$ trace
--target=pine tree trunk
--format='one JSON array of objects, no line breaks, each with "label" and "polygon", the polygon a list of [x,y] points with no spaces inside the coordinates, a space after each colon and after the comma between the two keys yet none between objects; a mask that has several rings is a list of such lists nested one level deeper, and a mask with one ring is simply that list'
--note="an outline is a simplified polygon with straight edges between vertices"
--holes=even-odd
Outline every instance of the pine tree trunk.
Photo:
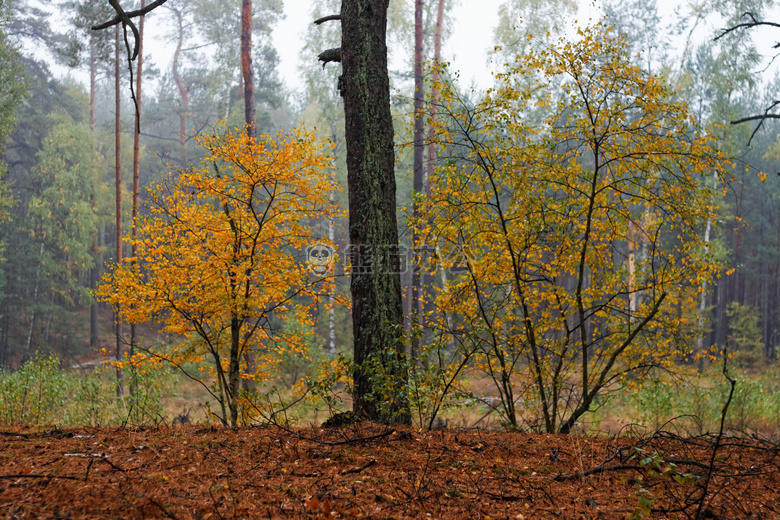
[{"label": "pine tree trunk", "polygon": [[[423,112],[424,108],[423,53],[423,8],[424,0],[415,0],[415,40],[414,63],[414,80],[415,85],[414,100],[415,117],[414,122],[414,153],[413,176],[413,190],[417,193],[423,193],[424,171],[424,121]],[[416,254],[413,264],[412,281],[412,292],[410,308],[410,327],[412,334],[410,355],[412,364],[416,363],[420,347],[421,307],[420,303],[422,290],[421,283],[421,258]],[[412,235],[412,247],[419,248],[420,237],[413,228]],[[419,219],[420,213],[419,203],[413,202],[413,215],[415,220]]]},{"label": "pine tree trunk", "polygon": [[[241,21],[241,63],[245,108],[245,121],[247,134],[250,139],[257,139],[256,121],[255,84],[252,63],[252,0],[242,0]],[[245,369],[246,373],[253,373],[255,365],[255,354],[248,350],[244,353]],[[244,389],[248,391],[256,387],[251,379],[244,379]]]},{"label": "pine tree trunk", "polygon": [[[121,25],[116,25],[115,67],[115,187],[116,209],[116,251],[115,260],[117,267],[122,261],[122,217],[121,194],[121,97],[121,58],[120,54],[121,36]],[[115,355],[116,362],[121,360],[121,343],[122,325],[119,311],[118,309],[115,318],[116,325],[115,336],[116,334]],[[120,397],[124,394],[121,369],[117,366],[116,371],[117,381],[116,394]]]},{"label": "pine tree trunk", "polygon": [[[90,57],[89,66],[90,88],[90,129],[94,134],[96,123],[96,79],[97,65],[95,36],[91,33],[89,39]],[[96,347],[98,343],[98,304],[95,300],[90,306],[90,347]],[[95,265],[90,274],[90,287],[95,289],[100,280],[101,268],[101,263],[98,257],[99,245],[96,229],[96,236],[93,243],[93,252],[95,256]]]},{"label": "pine tree trunk", "polygon": [[256,121],[256,110],[254,86],[254,81],[251,52],[252,48],[252,0],[242,0],[241,21],[241,63],[244,88],[245,114],[245,120],[247,127],[247,133],[250,138],[257,138]]},{"label": "pine tree trunk", "polygon": [[403,341],[403,317],[399,266],[394,173],[393,122],[391,117],[387,60],[386,33],[388,0],[343,0],[341,13],[342,33],[341,59],[343,71],[339,87],[344,100],[349,195],[350,243],[353,269],[351,283],[354,341],[354,361],[357,366],[354,376],[354,411],[373,420],[389,423],[410,423],[411,419],[406,391],[407,371]]},{"label": "pine tree trunk", "polygon": [[181,108],[178,113],[179,121],[179,133],[181,160],[182,167],[186,165],[187,156],[186,151],[186,121],[188,110],[189,98],[189,94],[179,73],[179,66],[184,37],[183,20],[183,15],[180,9],[172,8],[177,21],[178,37],[177,46],[173,57],[172,70],[173,78],[181,97]]},{"label": "pine tree trunk", "polygon": [[[335,284],[329,292],[329,317],[328,321],[329,337],[329,353],[331,358],[335,360],[336,354],[335,308],[336,302],[335,294],[336,290]],[[331,216],[328,221],[328,239],[331,244],[335,244],[335,225],[334,218]],[[330,203],[334,205],[334,196],[331,192],[330,199]]]},{"label": "pine tree trunk", "polygon": [[440,80],[440,74],[442,31],[445,0],[439,0],[437,12],[437,16],[434,37],[434,67],[432,77],[432,82],[430,116],[430,120],[428,138],[428,163],[424,178],[423,184],[426,194],[428,189],[430,175],[436,165],[435,127],[437,115],[440,92],[437,85]]},{"label": "pine tree trunk", "polygon": [[[427,155],[427,163],[423,177],[423,193],[428,194],[429,190],[430,178],[436,166],[436,124],[440,94],[438,86],[440,79],[440,73],[442,34],[445,0],[438,0],[437,15],[434,36],[434,50],[432,80],[430,100],[430,119],[428,132]],[[427,281],[423,277],[423,284],[426,288],[426,303],[423,307],[428,315],[436,310],[434,303],[434,290],[435,276],[431,275]],[[439,268],[442,287],[446,290],[448,284],[446,271],[443,264]],[[436,244],[437,258],[442,258],[440,247]],[[452,329],[452,321],[450,315],[446,320],[451,331]]]},{"label": "pine tree trunk", "polygon": [[[137,251],[136,243],[137,233],[140,157],[140,115],[142,103],[143,50],[143,40],[145,16],[141,16],[138,27],[139,31],[139,39],[137,61],[136,84],[135,94],[137,101],[137,107],[135,115],[135,123],[133,157],[133,180],[132,203],[132,239],[131,254],[134,264]],[[135,323],[131,323],[130,330],[130,350],[129,354],[132,358],[135,352],[136,340],[136,330]],[[130,394],[134,396],[137,386],[137,371],[133,368],[132,375],[132,379],[130,383]],[[146,0],[141,0],[140,8],[143,9],[146,5]]]}]

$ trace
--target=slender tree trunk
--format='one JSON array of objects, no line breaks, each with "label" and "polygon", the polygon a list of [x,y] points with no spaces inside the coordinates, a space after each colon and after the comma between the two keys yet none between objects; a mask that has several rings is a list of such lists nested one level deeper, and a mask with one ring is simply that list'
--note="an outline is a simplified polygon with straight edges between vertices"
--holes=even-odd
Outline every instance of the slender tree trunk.
[{"label": "slender tree trunk", "polygon": [[[245,108],[245,119],[247,135],[251,139],[257,139],[255,94],[254,89],[255,84],[252,63],[252,0],[242,0],[241,19],[241,36],[240,41],[241,63]],[[254,372],[255,354],[247,350],[244,355],[244,360],[246,364],[246,372]],[[247,379],[244,382],[244,388],[248,391],[255,387],[254,381]],[[236,359],[237,363],[241,360]]]},{"label": "slender tree trunk", "polygon": [[[95,36],[90,33],[89,40],[90,57],[89,59],[90,99],[90,129],[94,134],[96,123],[96,112],[95,108],[96,98],[96,75],[97,65]],[[99,339],[98,334],[98,303],[94,300],[90,306],[90,347],[96,347]],[[102,265],[98,262],[99,248],[98,238],[96,229],[96,234],[93,244],[93,253],[95,257],[95,265],[90,274],[90,287],[96,288],[100,279],[101,269]]]},{"label": "slender tree trunk", "polygon": [[411,418],[406,390],[407,373],[403,335],[403,315],[399,267],[395,193],[393,127],[390,109],[389,82],[387,67],[386,33],[388,0],[343,0],[341,9],[342,43],[340,54],[343,70],[339,87],[344,100],[349,195],[350,243],[353,269],[351,283],[354,341],[354,361],[356,365],[353,394],[355,411],[373,420],[389,423],[411,423]]},{"label": "slender tree trunk", "polygon": [[634,319],[636,315],[637,305],[637,299],[635,279],[636,279],[635,268],[636,231],[634,223],[629,220],[628,227],[628,241],[628,285],[629,313],[630,319]]},{"label": "slender tree trunk", "polygon": [[236,317],[231,320],[231,345],[228,376],[228,403],[230,411],[230,424],[234,429],[238,424],[239,400],[240,376],[240,339],[241,321]]},{"label": "slender tree trunk", "polygon": [[[778,307],[780,304],[780,283],[777,282],[780,278],[780,266],[775,266],[773,279],[774,291],[774,296],[772,304],[773,314],[771,315],[772,321],[771,320],[772,326],[770,337],[770,359],[774,361],[777,359],[777,344],[778,328],[776,320]],[[778,229],[778,233],[780,233],[780,229]]]},{"label": "slender tree trunk", "polygon": [[[701,289],[701,296],[698,320],[699,334],[697,341],[697,352],[700,357],[699,369],[703,369],[703,365],[705,345],[705,333],[704,329],[706,310],[707,284],[704,280]],[[708,217],[705,229],[704,239],[705,247],[705,255],[708,253],[710,244],[711,224],[711,218]]]},{"label": "slender tree trunk", "polygon": [[[120,57],[121,35],[121,26],[117,24],[116,29],[115,64],[115,187],[116,209],[116,249],[115,262],[118,267],[122,262],[122,216],[121,193],[121,90],[120,80],[121,76],[121,61]],[[119,308],[115,317],[116,326],[115,335],[116,335],[115,356],[116,361],[121,361],[121,344],[122,326]],[[117,380],[116,394],[120,397],[124,394],[121,369],[117,366],[116,372]]]},{"label": "slender tree trunk", "polygon": [[[16,289],[15,285],[19,277],[16,273],[18,266],[18,262],[14,262],[8,265],[8,271],[6,271],[6,284],[4,288],[4,296],[2,299],[2,336],[0,339],[0,368],[10,368],[10,343],[11,311],[12,307],[9,295],[13,294]],[[16,241],[12,237],[8,247],[14,247]]]},{"label": "slender tree trunk", "polygon": [[430,115],[430,119],[428,137],[428,162],[423,183],[426,194],[429,188],[429,178],[436,165],[436,153],[435,136],[436,132],[435,128],[437,116],[440,93],[438,86],[440,79],[440,74],[442,31],[445,0],[439,0],[437,14],[434,38],[434,65],[432,77],[432,81]]},{"label": "slender tree trunk", "polygon": [[715,342],[721,349],[725,344],[727,333],[726,308],[728,301],[729,279],[729,275],[724,275],[718,280],[717,293],[717,302],[715,323],[716,327],[715,334]]},{"label": "slender tree trunk", "polygon": [[[137,234],[138,204],[140,160],[140,115],[142,104],[143,47],[143,40],[145,16],[141,16],[139,23],[139,37],[136,78],[136,89],[137,109],[135,113],[133,160],[132,217],[132,238],[131,255],[135,265],[137,250],[136,244]],[[136,327],[134,322],[130,324],[130,356],[134,356],[136,343]],[[135,395],[137,384],[137,371],[133,367],[130,385],[130,394]],[[146,0],[141,0],[140,8],[143,9],[146,5]]]},{"label": "slender tree trunk", "polygon": [[[437,13],[434,37],[434,50],[432,80],[430,103],[430,119],[428,132],[427,155],[427,163],[423,178],[423,192],[427,195],[430,189],[430,178],[436,166],[436,124],[440,94],[438,86],[440,79],[440,73],[442,34],[445,0],[438,0]],[[435,311],[434,298],[433,292],[435,276],[431,276],[425,291],[428,306],[424,307],[429,315]],[[442,287],[446,290],[448,283],[446,271],[442,263],[439,268]],[[442,258],[440,247],[436,244],[437,258]],[[448,315],[446,321],[452,331],[452,318]]]},{"label": "slender tree trunk", "polygon": [[[423,8],[424,0],[415,0],[415,36],[414,69],[415,90],[414,95],[414,144],[413,189],[417,194],[423,193],[424,186],[424,119],[423,115],[424,105],[423,50]],[[412,269],[412,291],[410,307],[411,350],[410,355],[412,365],[416,364],[420,346],[420,330],[422,326],[421,297],[422,290],[421,283],[421,257],[415,253]],[[412,245],[415,249],[420,247],[420,238],[413,228],[412,233]],[[413,205],[413,215],[415,221],[420,217],[419,203],[415,201]]]},{"label": "slender tree trunk", "polygon": [[244,88],[245,114],[245,120],[247,127],[247,133],[250,138],[257,138],[256,119],[256,113],[254,85],[254,80],[251,51],[252,51],[252,0],[242,0],[241,19],[241,63]]},{"label": "slender tree trunk", "polygon": [[[329,318],[328,323],[329,327],[329,353],[331,358],[335,360],[336,354],[336,343],[335,320],[335,295],[336,287],[334,286],[329,292]],[[328,238],[331,244],[335,244],[335,226],[334,219],[331,215],[328,222]],[[334,197],[331,192],[330,199],[332,205],[334,202]]]},{"label": "slender tree trunk", "polygon": [[96,84],[97,62],[95,36],[90,32],[89,41],[90,56],[89,61],[90,101],[90,127],[93,132],[95,130],[96,122],[96,112],[95,108],[96,92]]},{"label": "slender tree trunk", "polygon": [[181,108],[178,113],[179,121],[179,132],[181,160],[182,165],[186,165],[187,156],[186,149],[186,121],[188,112],[189,98],[189,93],[184,84],[179,72],[179,68],[180,60],[184,38],[183,19],[183,15],[181,10],[176,8],[172,8],[177,21],[178,35],[177,46],[173,57],[172,70],[173,78],[181,97]]},{"label": "slender tree trunk", "polygon": [[[50,311],[46,321],[46,325],[44,329],[44,341],[47,345],[50,340],[50,328],[53,317],[53,315]],[[55,302],[55,293],[52,292],[51,297],[50,304],[53,309]],[[62,354],[65,355],[64,351]]]},{"label": "slender tree trunk", "polygon": [[41,267],[43,263],[44,242],[41,242],[39,257],[39,262],[36,271],[35,283],[33,290],[33,305],[27,339],[25,352],[24,356],[25,360],[29,359],[32,343],[32,338],[36,314],[36,309],[38,298],[40,275]]},{"label": "slender tree trunk", "polygon": [[771,358],[769,319],[769,285],[768,280],[769,270],[768,266],[765,262],[761,262],[759,271],[761,275],[760,304],[762,315],[762,339],[764,344],[763,348],[763,352],[767,359]]}]

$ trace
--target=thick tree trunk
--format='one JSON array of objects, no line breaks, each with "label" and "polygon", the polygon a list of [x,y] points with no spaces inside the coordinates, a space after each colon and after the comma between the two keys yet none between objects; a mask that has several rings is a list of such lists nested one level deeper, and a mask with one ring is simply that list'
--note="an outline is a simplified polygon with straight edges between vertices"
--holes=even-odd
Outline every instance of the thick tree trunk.
[{"label": "thick tree trunk", "polygon": [[[133,157],[133,180],[132,203],[132,238],[131,255],[135,264],[137,251],[135,241],[137,232],[140,156],[140,115],[142,103],[143,48],[143,40],[145,16],[141,16],[138,27],[139,31],[139,39],[137,61],[136,84],[136,89],[137,109],[135,113],[135,123]],[[134,356],[136,343],[136,330],[135,323],[131,323],[130,330],[130,356]],[[137,386],[137,371],[133,369],[132,379],[130,383],[130,393],[134,396]],[[140,9],[145,8],[146,0],[141,0]]]},{"label": "thick tree trunk", "polygon": [[343,72],[339,87],[344,100],[349,194],[349,229],[353,267],[351,283],[354,341],[354,361],[357,367],[354,376],[354,408],[356,412],[374,420],[391,423],[410,423],[411,419],[406,391],[407,371],[403,341],[403,319],[398,250],[398,234],[396,216],[393,137],[394,133],[390,109],[389,82],[387,67],[386,31],[388,0],[343,0],[341,13],[342,33],[341,57]]},{"label": "thick tree trunk", "polygon": [[[423,193],[424,173],[424,119],[423,114],[424,104],[423,57],[423,8],[424,0],[415,0],[415,40],[414,63],[414,82],[415,86],[414,99],[414,153],[413,176],[413,190],[417,193]],[[421,259],[419,255],[415,255],[412,277],[412,291],[410,309],[410,328],[412,332],[411,349],[411,363],[416,363],[420,348],[421,308]],[[416,248],[420,246],[418,233],[413,229],[412,234],[412,245]],[[413,215],[415,220],[419,219],[420,212],[419,203],[413,202]]]},{"label": "thick tree trunk", "polygon": [[242,0],[241,21],[241,64],[244,87],[245,115],[248,136],[251,138],[257,138],[255,103],[254,81],[251,52],[252,48],[252,0]]},{"label": "thick tree trunk", "polygon": [[[115,67],[115,183],[116,205],[116,251],[115,260],[117,267],[122,261],[122,217],[121,194],[121,87],[120,83],[121,75],[121,59],[120,55],[121,35],[121,25],[116,25]],[[116,329],[115,360],[121,361],[121,339],[122,327],[119,309],[117,309],[116,318]],[[118,366],[116,370],[117,382],[116,392],[119,397],[124,395],[121,370]]]}]

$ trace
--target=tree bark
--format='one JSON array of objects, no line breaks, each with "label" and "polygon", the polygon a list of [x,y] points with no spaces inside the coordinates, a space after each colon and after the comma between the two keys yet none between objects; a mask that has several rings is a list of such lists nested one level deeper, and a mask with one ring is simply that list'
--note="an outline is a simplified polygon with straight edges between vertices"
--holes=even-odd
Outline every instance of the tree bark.
[{"label": "tree bark", "polygon": [[250,138],[257,138],[256,121],[256,111],[254,81],[251,52],[252,48],[252,0],[242,0],[241,21],[241,63],[244,88],[245,114],[245,120],[247,127],[247,133]]},{"label": "tree bark", "polygon": [[[94,134],[96,123],[96,81],[97,63],[95,35],[89,34],[89,44],[90,54],[89,61],[90,95],[90,129]],[[99,339],[98,334],[98,303],[94,300],[90,306],[90,347],[96,347]],[[94,289],[100,281],[101,267],[99,260],[99,244],[98,233],[96,230],[96,235],[93,244],[93,250],[95,257],[95,264],[90,273],[90,286]]]},{"label": "tree bark", "polygon": [[40,246],[39,261],[36,271],[36,275],[33,293],[33,303],[28,334],[24,356],[24,360],[26,361],[30,359],[30,355],[32,343],[32,339],[34,327],[38,297],[40,274],[41,267],[43,263],[44,242],[42,241]]},{"label": "tree bark", "polygon": [[90,52],[89,65],[90,91],[90,127],[93,132],[95,130],[96,122],[96,112],[95,108],[96,92],[96,84],[97,62],[95,35],[91,34],[89,36],[89,48]]},{"label": "tree bark", "polygon": [[[141,16],[139,23],[139,36],[137,62],[136,83],[136,89],[137,109],[135,113],[133,160],[132,222],[132,238],[131,255],[135,264],[137,251],[136,243],[137,233],[140,157],[140,115],[142,103],[143,46],[143,40],[145,16]],[[131,323],[130,330],[130,357],[134,355],[136,343],[136,330],[135,323]],[[134,396],[137,386],[137,372],[134,367],[132,371],[132,379],[130,383],[130,393]],[[146,5],[146,0],[141,0],[141,9],[143,10]]]},{"label": "tree bark", "polygon": [[228,376],[228,384],[227,393],[228,405],[230,412],[230,426],[235,429],[238,425],[239,403],[239,395],[241,378],[240,363],[240,334],[242,322],[239,318],[233,317],[231,321],[230,333],[231,335],[231,343]]},{"label": "tree bark", "polygon": [[[335,312],[336,300],[335,295],[336,289],[335,284],[329,291],[328,297],[329,299],[328,323],[329,337],[329,354],[332,359],[336,359],[336,342],[335,319]],[[328,239],[331,244],[335,244],[335,225],[334,218],[331,216],[328,221]],[[330,203],[334,205],[334,196],[331,192],[330,199]],[[333,162],[335,163],[335,157]]]},{"label": "tree bark", "polygon": [[182,166],[186,165],[186,122],[189,100],[189,94],[179,73],[179,63],[184,39],[183,16],[181,9],[175,8],[171,8],[176,18],[178,31],[178,37],[177,46],[173,57],[172,70],[173,78],[180,93],[182,106],[178,113],[179,119],[179,132],[181,160]]},{"label": "tree bark", "polygon": [[[430,187],[429,180],[436,166],[436,124],[440,94],[438,86],[440,79],[440,74],[442,35],[445,0],[438,0],[437,15],[434,34],[434,50],[431,93],[430,98],[428,139],[427,148],[427,164],[423,176],[423,193],[428,194]],[[437,307],[433,304],[435,296],[433,290],[435,276],[431,275],[428,281],[423,277],[423,284],[426,288],[427,301],[423,307],[429,314],[435,311]],[[442,264],[439,268],[442,286],[445,290],[448,284],[446,271]],[[446,320],[451,331],[452,329],[452,318],[448,315]],[[441,251],[437,243],[436,248],[437,257],[441,259]],[[425,332],[430,333],[430,329]]]},{"label": "tree bark", "polygon": [[[117,25],[116,30],[115,65],[115,187],[116,209],[116,251],[115,260],[117,267],[122,261],[122,217],[121,194],[121,97],[121,65],[120,46],[122,45],[121,26]],[[116,339],[115,350],[115,361],[121,361],[121,339],[122,327],[119,309],[117,310],[115,318],[116,323],[115,330]],[[117,383],[116,392],[118,397],[123,395],[122,373],[118,365],[116,369]]]},{"label": "tree bark", "polygon": [[[244,94],[246,131],[249,138],[253,140],[257,140],[256,115],[255,88],[254,74],[252,64],[252,0],[242,0],[241,23],[241,64]],[[254,372],[256,354],[248,350],[244,354],[244,360],[246,364],[245,370],[248,374]],[[249,391],[256,387],[251,379],[244,379],[244,390]],[[233,399],[238,399],[236,394]]]},{"label": "tree bark", "polygon": [[[413,191],[419,194],[423,192],[424,172],[424,120],[423,116],[424,104],[423,57],[423,8],[424,0],[415,0],[415,30],[414,63],[414,82],[415,86],[414,99],[414,137]],[[410,309],[410,328],[412,333],[410,358],[412,363],[416,363],[420,348],[421,308],[421,260],[418,254],[414,258],[412,277],[412,291]],[[420,245],[418,233],[413,228],[412,233],[412,246],[417,249]],[[415,201],[413,205],[413,215],[415,222],[419,218],[420,212],[419,204]]]},{"label": "tree bark", "polygon": [[436,165],[435,127],[437,115],[440,92],[437,85],[440,80],[440,73],[439,68],[441,61],[441,54],[442,32],[445,0],[439,0],[436,21],[434,39],[434,67],[432,77],[430,120],[428,138],[428,163],[423,182],[425,192],[427,193],[430,175]]},{"label": "tree bark", "polygon": [[349,229],[353,267],[351,281],[355,368],[353,396],[355,412],[373,420],[388,423],[410,423],[411,419],[406,391],[407,372],[403,339],[403,316],[399,267],[394,174],[393,122],[391,117],[386,39],[387,11],[389,0],[343,0],[341,13],[342,31],[341,53],[343,72],[338,86],[344,100],[349,196]]}]

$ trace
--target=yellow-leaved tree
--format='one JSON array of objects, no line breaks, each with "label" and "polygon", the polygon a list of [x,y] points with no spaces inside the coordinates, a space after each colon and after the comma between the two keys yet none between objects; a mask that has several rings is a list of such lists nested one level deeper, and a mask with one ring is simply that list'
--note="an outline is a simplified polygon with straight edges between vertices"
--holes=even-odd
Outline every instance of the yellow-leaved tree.
[{"label": "yellow-leaved tree", "polygon": [[433,174],[423,216],[415,224],[443,259],[469,258],[460,274],[446,278],[436,297],[437,310],[428,320],[439,329],[443,349],[458,347],[448,378],[466,366],[481,370],[492,378],[507,423],[516,428],[523,419],[548,431],[569,432],[580,417],[598,403],[598,397],[659,366],[668,366],[694,350],[696,331],[695,311],[699,288],[714,276],[718,267],[708,254],[702,226],[713,213],[712,193],[702,178],[720,177],[724,164],[709,135],[700,132],[686,105],[675,101],[661,80],[631,64],[625,42],[602,25],[579,30],[578,40],[529,51],[497,77],[497,84],[477,106],[463,108],[454,90],[444,85],[439,113],[450,112],[438,129],[444,163]]},{"label": "yellow-leaved tree", "polygon": [[293,351],[305,354],[304,330],[313,323],[309,307],[318,303],[318,294],[325,294],[332,279],[307,272],[304,254],[308,246],[321,240],[312,236],[310,225],[318,219],[334,218],[338,210],[330,201],[330,194],[336,187],[324,143],[301,129],[271,137],[252,138],[238,130],[221,135],[200,136],[197,140],[205,155],[200,166],[178,171],[170,168],[162,182],[148,189],[147,216],[139,219],[135,255],[106,276],[96,295],[121,311],[122,319],[132,323],[161,321],[166,331],[186,339],[170,351],[148,350],[130,363],[148,358],[165,361],[183,370],[185,363],[197,363],[206,374],[188,375],[201,381],[221,406],[221,422],[235,427],[251,406],[242,393],[242,379],[260,381],[269,376],[280,353]]}]

